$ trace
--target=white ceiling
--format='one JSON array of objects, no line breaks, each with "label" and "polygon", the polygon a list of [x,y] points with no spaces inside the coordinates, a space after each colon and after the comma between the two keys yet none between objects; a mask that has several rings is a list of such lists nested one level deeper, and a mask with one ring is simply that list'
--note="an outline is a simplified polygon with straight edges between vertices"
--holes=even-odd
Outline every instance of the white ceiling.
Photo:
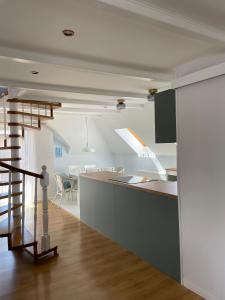
[{"label": "white ceiling", "polygon": [[[127,15],[120,13],[116,10],[108,9],[94,0],[84,0],[80,1],[68,0],[22,0],[18,1],[10,0],[5,1],[1,1],[0,12],[0,37],[1,45],[22,49],[26,49],[35,51],[72,57],[77,57],[91,59],[95,58],[102,62],[106,61],[115,64],[120,64],[136,66],[141,66],[144,68],[151,68],[164,71],[195,57],[217,49],[218,45],[209,42],[175,33],[167,29],[151,24],[144,19],[138,19],[133,16]],[[76,32],[76,37],[69,39],[64,38],[61,32],[64,28],[73,28]]]},{"label": "white ceiling", "polygon": [[[225,24],[222,24],[222,16],[225,8],[222,0],[190,0],[186,1],[172,0],[144,0],[138,1],[132,0],[84,0],[80,1],[68,0],[0,0],[0,85],[22,88],[26,89],[24,97],[30,97],[48,99],[53,97],[68,103],[83,100],[90,111],[89,100],[104,101],[115,101],[120,97],[126,97],[128,104],[132,101],[137,104],[146,101],[146,96],[148,89],[153,87],[164,89],[169,87],[175,67],[201,57],[225,51],[225,40],[220,30],[225,30]],[[184,29],[184,25],[171,27],[165,22],[149,17],[152,6],[160,9],[160,14],[168,20],[168,11],[174,14],[180,18],[191,19],[195,22],[202,22],[211,26],[209,35],[190,28]],[[75,37],[67,38],[62,35],[62,30],[67,28],[75,30]],[[128,6],[121,7],[125,3],[135,4],[135,10],[129,11]],[[143,14],[141,4],[148,8],[149,15]],[[31,74],[31,70],[38,70],[39,74],[35,76]]]}]

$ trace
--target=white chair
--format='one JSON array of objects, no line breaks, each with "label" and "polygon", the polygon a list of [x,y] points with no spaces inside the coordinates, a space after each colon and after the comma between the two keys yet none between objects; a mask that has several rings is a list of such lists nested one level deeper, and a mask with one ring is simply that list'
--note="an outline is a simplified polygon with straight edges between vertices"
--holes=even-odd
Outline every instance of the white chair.
[{"label": "white chair", "polygon": [[70,165],[68,168],[69,172],[69,176],[79,176],[80,172],[81,172],[81,168],[78,166],[74,165]]},{"label": "white chair", "polygon": [[59,196],[60,198],[60,205],[62,202],[63,197],[67,195],[67,199],[71,198],[72,196],[72,187],[69,181],[68,182],[68,186],[67,188],[64,182],[62,176],[56,174],[55,177],[56,185],[57,189],[55,199],[56,201]]},{"label": "white chair", "polygon": [[110,172],[114,172],[115,170],[115,168],[113,167],[105,167],[100,169],[102,170],[100,171]]},{"label": "white chair", "polygon": [[97,172],[98,172],[98,167],[97,169],[96,165],[85,165],[84,168],[86,173]]},{"label": "white chair", "polygon": [[71,189],[72,195],[73,197],[73,193],[77,193],[78,187],[78,177],[81,172],[82,174],[82,170],[79,166],[73,165],[72,165],[68,167],[69,171],[69,175],[70,179],[69,178],[71,185]]},{"label": "white chair", "polygon": [[125,171],[126,170],[122,167],[117,167],[113,169],[115,170],[114,171],[118,173],[120,175],[124,175]]}]

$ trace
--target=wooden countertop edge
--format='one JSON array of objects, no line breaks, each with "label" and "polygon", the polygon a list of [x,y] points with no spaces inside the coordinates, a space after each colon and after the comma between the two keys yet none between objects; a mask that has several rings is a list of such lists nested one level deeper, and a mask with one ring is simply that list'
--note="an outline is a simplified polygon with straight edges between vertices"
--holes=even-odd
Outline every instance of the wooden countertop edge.
[{"label": "wooden countertop edge", "polygon": [[134,185],[136,184],[125,184],[111,180],[107,179],[98,178],[94,177],[84,174],[80,174],[80,177],[86,178],[97,181],[111,184],[121,186],[127,188],[138,190],[145,192],[151,193],[157,195],[164,196],[177,200],[178,198],[178,196],[177,195],[164,192],[155,190],[153,189],[137,186]]}]

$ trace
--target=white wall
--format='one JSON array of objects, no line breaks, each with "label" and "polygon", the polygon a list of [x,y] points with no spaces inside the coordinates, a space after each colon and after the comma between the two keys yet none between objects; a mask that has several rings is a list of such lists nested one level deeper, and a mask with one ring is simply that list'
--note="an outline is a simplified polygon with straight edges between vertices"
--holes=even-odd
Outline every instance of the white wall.
[{"label": "white wall", "polygon": [[111,153],[83,153],[71,154],[71,155],[64,152],[63,157],[61,158],[56,158],[54,159],[55,163],[55,171],[60,174],[69,172],[68,171],[68,166],[73,165],[79,166],[82,168],[86,165],[95,165],[99,168],[108,167],[113,167],[115,166],[115,162]]},{"label": "white wall", "polygon": [[133,154],[134,153],[118,135],[114,131],[114,129],[130,127],[132,129],[139,135],[155,154],[160,155],[171,155],[176,156],[176,145],[172,144],[155,144],[155,138],[154,103],[152,102],[150,103],[146,103],[144,107],[140,109],[126,109],[120,113],[108,116],[105,116],[96,120],[96,124],[101,131],[103,135],[110,145],[111,151],[119,154],[123,153],[125,154],[129,153]]},{"label": "white wall", "polygon": [[[25,136],[21,154],[23,158],[22,163],[22,167],[27,170],[32,172],[41,173],[43,164],[47,166],[47,170],[50,176],[50,181],[48,189],[48,194],[51,199],[55,194],[54,168],[54,163],[53,154],[54,152],[53,134],[46,126],[42,125],[41,131],[36,130],[32,130],[26,129],[25,132]],[[27,197],[26,201],[32,202],[34,197],[34,181],[32,177],[28,176],[26,178],[27,185],[26,188],[26,197]],[[42,190],[38,179],[38,199],[42,199]]]},{"label": "white wall", "polygon": [[[158,165],[154,163],[154,160],[150,158],[141,158],[139,157],[135,154],[126,154],[122,153],[124,154],[114,154],[114,159],[116,166],[120,166],[124,167],[127,173],[130,174],[137,174],[138,176],[139,172],[137,171],[148,171],[159,172],[159,170],[157,167]],[[163,168],[167,168],[176,166],[177,162],[176,161],[176,156],[174,155],[161,155],[157,157],[160,163]]]},{"label": "white wall", "polygon": [[225,300],[225,76],[221,76],[213,79],[178,89],[177,94],[178,149],[178,162],[179,194],[181,218],[181,239],[183,270],[183,281],[186,286],[199,293],[208,300],[216,299]]},{"label": "white wall", "polygon": [[114,160],[112,155],[110,146],[104,138],[102,134],[96,126],[95,118],[88,118],[89,138],[89,145],[95,149],[95,153],[82,153],[82,149],[86,144],[86,128],[85,121],[84,117],[81,117],[73,115],[64,115],[58,114],[55,118],[49,125],[51,127],[59,134],[61,135],[66,142],[70,145],[70,149],[69,153],[63,152],[63,158],[55,158],[55,167],[56,171],[60,173],[68,171],[68,165],[78,165],[82,167],[89,164],[94,164],[98,167],[108,167],[114,166]]},{"label": "white wall", "polygon": [[[47,165],[47,170],[50,176],[50,180],[48,189],[48,193],[49,197],[53,197],[55,195],[55,191],[54,170],[54,159],[53,155],[54,151],[53,134],[49,129],[44,126],[43,125],[41,131],[34,131],[34,140],[36,152],[36,167],[35,172],[39,173],[42,171],[41,168],[43,165]],[[41,194],[41,190],[39,187],[39,197]]]}]

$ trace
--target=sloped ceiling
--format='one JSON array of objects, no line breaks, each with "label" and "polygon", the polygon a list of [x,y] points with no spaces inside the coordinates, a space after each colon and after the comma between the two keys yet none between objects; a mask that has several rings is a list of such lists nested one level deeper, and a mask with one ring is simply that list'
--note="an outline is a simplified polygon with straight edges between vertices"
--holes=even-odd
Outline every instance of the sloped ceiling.
[{"label": "sloped ceiling", "polygon": [[155,144],[155,138],[154,115],[154,103],[147,103],[142,109],[134,110],[126,110],[115,116],[111,116],[99,118],[95,121],[100,131],[101,131],[111,150],[111,152],[119,154],[124,153],[135,154],[126,143],[115,133],[114,129],[125,128],[131,127],[135,132],[139,135],[155,154],[160,155],[176,155],[176,144]]}]

